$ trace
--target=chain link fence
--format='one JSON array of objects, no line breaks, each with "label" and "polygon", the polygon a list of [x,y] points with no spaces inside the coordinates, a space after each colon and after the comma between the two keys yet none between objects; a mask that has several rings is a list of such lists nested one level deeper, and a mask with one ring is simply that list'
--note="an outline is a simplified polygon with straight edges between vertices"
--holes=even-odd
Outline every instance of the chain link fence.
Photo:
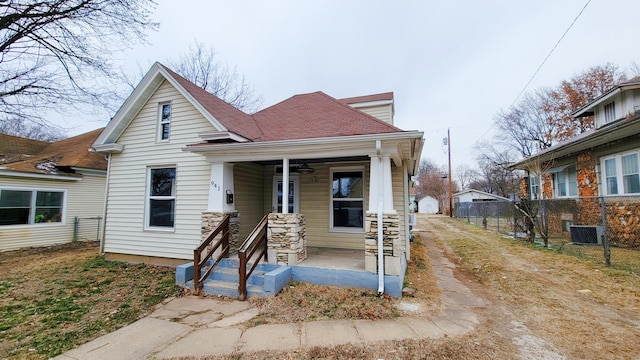
[{"label": "chain link fence", "polygon": [[74,226],[73,241],[100,241],[101,233],[102,217],[86,217],[82,218],[78,217],[74,217]]},{"label": "chain link fence", "polygon": [[563,253],[569,254],[640,274],[640,196],[626,196],[624,197],[604,197],[561,199],[510,201],[484,201],[460,203],[456,204],[455,217],[491,231],[495,231],[509,237],[537,243]]}]

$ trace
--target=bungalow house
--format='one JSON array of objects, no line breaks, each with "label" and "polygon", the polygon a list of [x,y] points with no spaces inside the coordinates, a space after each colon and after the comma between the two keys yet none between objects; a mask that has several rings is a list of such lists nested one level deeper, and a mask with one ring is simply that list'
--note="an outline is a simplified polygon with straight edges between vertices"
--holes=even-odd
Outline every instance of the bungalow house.
[{"label": "bungalow house", "polygon": [[609,238],[615,244],[621,246],[636,247],[640,246],[640,95],[640,77],[635,77],[614,87],[576,111],[571,115],[576,119],[586,116],[593,116],[595,124],[593,129],[577,135],[566,141],[544,150],[514,165],[516,169],[525,170],[528,174],[528,181],[523,190],[532,199],[556,199],[577,200],[574,214],[561,214],[562,221],[588,225],[601,225],[602,214],[600,202],[594,201],[594,197],[603,197]]},{"label": "bungalow house", "polygon": [[[384,274],[398,275],[404,272],[409,253],[408,206],[410,178],[416,172],[423,143],[422,132],[401,130],[393,125],[393,93],[388,93],[339,100],[320,92],[297,95],[251,115],[242,112],[200,88],[161,64],[155,63],[94,143],[93,149],[108,156],[109,161],[104,249],[107,258],[136,262],[177,265],[193,258],[193,251],[223,216],[230,215],[232,224],[232,249],[238,247],[265,215],[269,215],[269,261],[282,265],[294,265],[306,260],[308,247],[331,249],[356,249],[364,265],[362,271],[377,273],[382,265]],[[294,234],[274,228],[285,221],[297,224]],[[275,233],[302,240],[293,244],[274,240]],[[378,214],[383,215],[384,231],[380,237],[376,229]],[[382,260],[377,258],[379,241],[384,243]]]},{"label": "bungalow house", "polygon": [[[79,238],[77,219],[100,218],[103,214],[107,163],[104,155],[89,152],[90,147],[102,131],[101,129],[56,142],[51,143],[0,134],[0,251],[13,250],[26,247],[45,246],[70,242]],[[92,235],[95,240],[98,227],[97,219],[92,226]]]}]

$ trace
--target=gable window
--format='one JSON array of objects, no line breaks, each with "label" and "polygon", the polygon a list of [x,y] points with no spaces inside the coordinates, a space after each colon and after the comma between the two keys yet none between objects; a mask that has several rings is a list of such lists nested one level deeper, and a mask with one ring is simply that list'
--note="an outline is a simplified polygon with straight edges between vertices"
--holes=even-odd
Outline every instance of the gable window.
[{"label": "gable window", "polygon": [[47,190],[25,189],[10,189],[4,188],[0,190],[0,225],[23,225],[45,223],[61,223],[63,219],[64,202],[65,194],[64,190]]},{"label": "gable window", "polygon": [[640,150],[613,155],[602,159],[602,165],[604,170],[605,188],[604,186],[605,195],[617,195],[640,194]]},{"label": "gable window", "polygon": [[363,170],[360,168],[339,168],[331,170],[332,184],[331,207],[331,226],[332,230],[337,230],[354,231],[363,230],[364,206],[364,197]]},{"label": "gable window", "polygon": [[162,141],[169,141],[170,132],[171,118],[172,107],[171,103],[165,103],[161,104],[160,103],[159,112],[158,140]]},{"label": "gable window", "polygon": [[164,168],[149,168],[147,199],[147,228],[174,228],[176,192],[176,167],[166,167]]},{"label": "gable window", "polygon": [[604,108],[605,122],[608,123],[615,120],[616,118],[615,106],[615,102],[612,102],[605,105]]}]

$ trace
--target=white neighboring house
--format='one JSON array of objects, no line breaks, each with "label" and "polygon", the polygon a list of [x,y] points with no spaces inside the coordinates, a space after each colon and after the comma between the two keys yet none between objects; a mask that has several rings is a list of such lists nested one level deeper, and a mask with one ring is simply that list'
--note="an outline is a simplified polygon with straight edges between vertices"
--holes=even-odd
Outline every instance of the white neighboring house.
[{"label": "white neighboring house", "polygon": [[[0,134],[0,252],[28,247],[46,246],[70,242],[74,240],[98,240],[99,220],[103,215],[107,164],[104,154],[90,153],[89,149],[103,129],[100,129],[53,143],[49,143]],[[74,225],[75,218],[84,219],[79,228]],[[91,231],[85,232],[86,224],[90,225]]]},{"label": "white neighboring house", "polygon": [[483,201],[512,201],[508,198],[504,197],[485,192],[479,190],[471,189],[460,192],[454,194],[454,201],[456,204],[461,203]]},{"label": "white neighboring house", "polygon": [[418,213],[425,214],[437,214],[439,211],[439,207],[438,200],[430,196],[425,196],[418,200]]}]

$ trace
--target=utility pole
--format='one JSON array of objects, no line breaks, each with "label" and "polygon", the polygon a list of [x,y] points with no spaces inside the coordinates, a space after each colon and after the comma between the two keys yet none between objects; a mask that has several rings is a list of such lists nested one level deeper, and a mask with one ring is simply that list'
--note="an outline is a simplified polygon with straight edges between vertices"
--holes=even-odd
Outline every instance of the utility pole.
[{"label": "utility pole", "polygon": [[449,177],[448,175],[449,187],[449,207],[450,217],[453,217],[453,198],[452,189],[453,191],[452,183],[452,179],[451,158],[451,149],[450,132],[450,128],[448,128],[447,134],[448,156],[448,169]]}]

